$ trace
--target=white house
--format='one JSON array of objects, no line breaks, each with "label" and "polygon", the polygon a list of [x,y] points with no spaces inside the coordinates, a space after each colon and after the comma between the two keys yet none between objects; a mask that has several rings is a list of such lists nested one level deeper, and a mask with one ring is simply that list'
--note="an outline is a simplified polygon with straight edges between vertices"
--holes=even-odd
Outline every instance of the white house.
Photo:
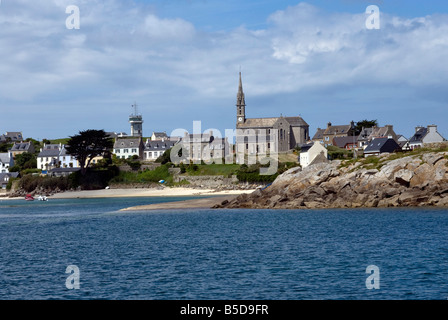
[{"label": "white house", "polygon": [[61,148],[59,155],[59,167],[62,168],[76,168],[80,167],[78,160],[73,156],[67,152],[66,147],[65,145],[62,145]]},{"label": "white house", "polygon": [[0,173],[9,173],[9,168],[13,166],[14,166],[14,162],[12,153],[10,152],[6,153],[0,153]]},{"label": "white house", "polygon": [[150,140],[148,139],[145,144],[143,160],[150,161],[155,161],[159,156],[163,155],[165,151],[171,149],[174,145],[178,143],[178,141],[164,140],[165,139],[159,140]]},{"label": "white house", "polygon": [[300,154],[300,164],[302,168],[304,168],[312,164],[323,162],[327,162],[328,160],[328,153],[326,148],[318,141],[317,141],[313,143],[315,144],[309,144],[302,146]]},{"label": "white house", "polygon": [[70,155],[67,151],[65,145],[59,144],[44,144],[44,148],[41,148],[40,152],[37,157],[37,168],[43,170],[48,170],[52,168],[75,168],[79,167],[79,163],[74,156]]},{"label": "white house", "polygon": [[44,144],[43,148],[41,148],[40,152],[37,157],[37,168],[43,170],[47,170],[51,167],[56,167],[59,162],[59,155],[62,148],[62,144]]},{"label": "white house", "polygon": [[141,137],[126,138],[122,138],[118,137],[115,141],[113,149],[113,154],[115,154],[118,159],[131,159],[135,154],[139,159],[143,159],[144,147],[143,141]]},{"label": "white house", "polygon": [[423,127],[416,127],[414,136],[410,138],[409,143],[410,148],[412,149],[416,148],[421,147],[425,144],[432,143],[442,142],[447,140],[437,131],[437,125],[428,125],[427,128]]}]

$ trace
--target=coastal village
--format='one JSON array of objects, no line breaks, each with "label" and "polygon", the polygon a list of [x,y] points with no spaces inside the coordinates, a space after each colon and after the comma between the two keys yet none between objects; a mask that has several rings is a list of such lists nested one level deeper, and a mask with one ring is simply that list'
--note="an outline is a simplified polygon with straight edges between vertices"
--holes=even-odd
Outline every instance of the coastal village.
[{"label": "coastal village", "polygon": [[[414,136],[406,137],[395,131],[392,124],[378,126],[375,120],[370,126],[361,127],[352,120],[345,124],[334,124],[330,122],[323,128],[318,127],[314,134],[310,135],[308,123],[300,116],[289,117],[281,115],[277,117],[255,118],[248,117],[241,73],[240,71],[236,103],[236,139],[230,142],[227,137],[214,136],[213,131],[196,134],[186,133],[182,136],[170,136],[166,132],[152,132],[150,137],[144,138],[143,129],[143,116],[138,111],[137,105],[133,104],[133,112],[129,115],[130,134],[113,132],[106,132],[109,138],[115,142],[110,153],[114,159],[125,161],[131,159],[139,163],[138,169],[151,170],[166,152],[176,146],[181,146],[186,152],[183,159],[186,164],[193,162],[200,163],[205,159],[235,159],[235,154],[254,155],[274,154],[289,156],[287,161],[295,163],[291,166],[304,168],[319,163],[328,163],[333,160],[348,158],[362,158],[387,154],[411,152],[426,145],[447,141],[439,132],[436,124],[415,127]],[[16,165],[17,157],[26,153],[35,157],[35,161],[25,169],[34,169],[31,174],[45,176],[67,176],[80,170],[79,160],[68,152],[66,142],[53,143],[47,140],[40,142],[29,138],[25,139],[21,131],[6,132],[0,136],[0,189],[1,194],[6,195],[10,186],[10,180],[20,178],[26,171]],[[103,162],[104,154],[92,159],[91,166]],[[133,168],[121,166],[120,170],[133,170]],[[244,158],[236,161],[238,165],[243,165]]]}]

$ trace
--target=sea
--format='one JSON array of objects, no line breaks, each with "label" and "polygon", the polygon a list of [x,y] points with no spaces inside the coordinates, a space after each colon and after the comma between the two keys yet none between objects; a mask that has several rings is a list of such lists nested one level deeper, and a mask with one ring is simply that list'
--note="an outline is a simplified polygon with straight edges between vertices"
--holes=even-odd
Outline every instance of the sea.
[{"label": "sea", "polygon": [[0,300],[247,300],[448,300],[448,210],[432,208],[343,209],[295,210],[207,209],[158,210],[152,211],[119,211],[123,208],[154,203],[192,199],[184,197],[150,197],[144,198],[54,199],[48,201],[0,200]]}]

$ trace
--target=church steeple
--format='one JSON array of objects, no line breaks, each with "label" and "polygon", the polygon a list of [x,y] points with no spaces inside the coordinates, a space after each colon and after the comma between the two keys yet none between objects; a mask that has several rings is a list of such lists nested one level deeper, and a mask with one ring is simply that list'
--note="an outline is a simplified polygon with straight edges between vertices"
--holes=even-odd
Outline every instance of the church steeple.
[{"label": "church steeple", "polygon": [[237,109],[237,123],[244,123],[245,121],[245,105],[246,107],[245,100],[245,96],[243,90],[241,72],[239,72],[239,86],[237,96],[237,101],[236,105]]}]

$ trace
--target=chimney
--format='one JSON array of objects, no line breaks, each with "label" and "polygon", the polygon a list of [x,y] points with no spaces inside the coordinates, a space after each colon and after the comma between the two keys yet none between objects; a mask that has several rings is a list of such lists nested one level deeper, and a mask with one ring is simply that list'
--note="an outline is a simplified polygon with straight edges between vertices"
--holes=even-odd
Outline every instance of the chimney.
[{"label": "chimney", "polygon": [[428,132],[432,132],[433,133],[437,131],[437,125],[429,125],[427,126]]}]

